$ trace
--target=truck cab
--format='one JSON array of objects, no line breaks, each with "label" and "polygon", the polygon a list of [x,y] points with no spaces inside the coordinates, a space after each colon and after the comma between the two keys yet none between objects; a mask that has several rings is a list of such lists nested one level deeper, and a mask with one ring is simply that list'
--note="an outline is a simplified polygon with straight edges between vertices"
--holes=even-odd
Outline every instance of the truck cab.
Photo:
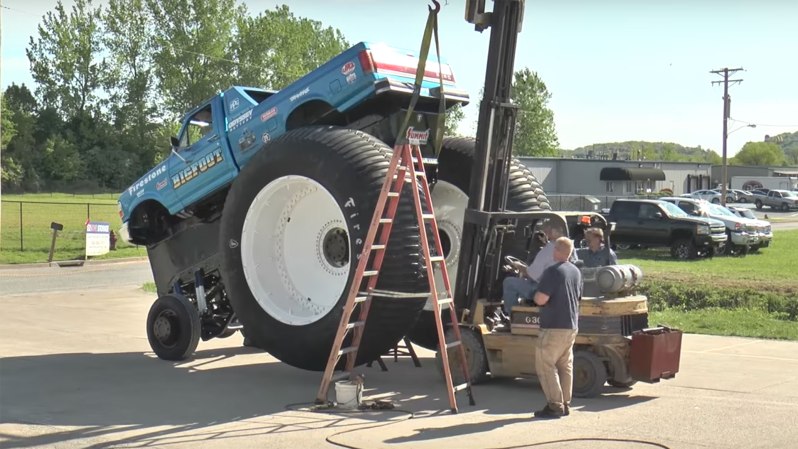
[{"label": "truck cab", "polygon": [[442,126],[441,109],[468,103],[468,93],[457,88],[451,67],[428,60],[415,107],[404,136],[399,135],[414,89],[418,59],[413,53],[378,44],[360,42],[278,92],[252,87],[234,86],[207,99],[184,116],[178,136],[172,138],[170,152],[167,158],[130,186],[118,199],[123,226],[120,233],[124,239],[136,244],[154,244],[174,234],[185,219],[195,217],[204,222],[215,220],[222,211],[225,192],[253,157],[286,132],[306,126],[326,125],[361,130],[391,146],[401,139],[409,139],[421,145],[431,182],[435,181],[436,151],[433,147],[434,137]]},{"label": "truck cab", "polygon": [[663,246],[670,247],[672,256],[681,259],[688,259],[703,255],[712,255],[724,248],[727,237],[723,223],[713,219],[691,216],[675,205],[664,201],[656,200],[618,199],[613,204],[607,217],[609,221],[617,223],[611,237],[616,244],[638,245],[654,247]]}]

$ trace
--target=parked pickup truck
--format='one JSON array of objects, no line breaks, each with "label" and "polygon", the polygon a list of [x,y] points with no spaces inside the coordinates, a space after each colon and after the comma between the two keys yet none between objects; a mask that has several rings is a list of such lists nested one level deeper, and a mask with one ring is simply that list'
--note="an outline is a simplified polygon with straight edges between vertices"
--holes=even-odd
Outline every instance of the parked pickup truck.
[{"label": "parked pickup truck", "polygon": [[639,245],[649,247],[670,247],[672,257],[680,259],[693,259],[700,255],[711,256],[723,250],[727,239],[726,229],[723,223],[714,219],[690,216],[674,204],[658,200],[619,199],[614,201],[607,215],[608,220],[616,225],[611,238],[616,244]]},{"label": "parked pickup truck", "polygon": [[752,248],[758,248],[763,245],[764,234],[760,233],[758,223],[754,220],[738,216],[728,209],[716,204],[711,204],[705,201],[690,198],[670,197],[665,197],[660,200],[674,204],[691,216],[701,216],[718,220],[724,223],[728,237],[726,244],[726,253],[731,254],[738,254],[746,252]]},{"label": "parked pickup truck", "polygon": [[[429,288],[412,194],[422,181],[434,187],[431,194],[441,236],[450,243],[444,256],[448,267],[456,267],[476,145],[474,138],[443,138],[439,151],[433,145],[444,121],[443,110],[467,102],[468,95],[457,87],[451,67],[428,59],[416,86],[419,58],[414,52],[360,42],[278,92],[236,85],[208,99],[186,114],[169,156],[126,189],[118,199],[124,234],[133,243],[146,246],[158,294],[147,319],[148,341],[158,358],[182,361],[195,350],[199,339],[224,338],[241,329],[248,343],[293,366],[316,371],[325,368],[340,319],[388,169],[394,144],[419,145],[426,172],[416,183],[405,183],[388,244],[380,249],[383,262],[375,293],[371,305],[356,363],[368,363],[386,352],[406,335],[423,346],[436,347],[438,342],[434,314],[428,302]],[[550,207],[538,181],[520,161],[512,159],[507,201],[509,210],[524,212]],[[517,258],[527,245],[522,235],[509,247]],[[416,100],[407,126],[403,126],[410,104]]]},{"label": "parked pickup truck", "polygon": [[765,206],[769,206],[774,209],[786,212],[792,209],[798,209],[798,192],[786,190],[769,190],[766,195],[754,193],[754,203],[757,209],[761,209]]}]

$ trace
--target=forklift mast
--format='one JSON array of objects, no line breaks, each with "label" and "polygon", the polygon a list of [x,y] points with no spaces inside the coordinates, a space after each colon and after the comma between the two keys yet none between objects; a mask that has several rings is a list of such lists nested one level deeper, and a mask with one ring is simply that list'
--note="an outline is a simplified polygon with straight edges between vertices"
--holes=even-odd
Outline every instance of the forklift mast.
[{"label": "forklift mast", "polygon": [[466,0],[466,20],[475,25],[476,31],[491,30],[484,89],[479,113],[475,157],[471,175],[468,207],[465,214],[462,239],[462,250],[459,262],[455,290],[455,303],[459,308],[466,307],[471,308],[480,294],[495,298],[498,289],[491,272],[497,271],[501,263],[501,246],[504,232],[513,232],[513,229],[496,229],[494,217],[505,211],[513,140],[517,111],[517,107],[511,103],[511,92],[514,73],[514,63],[518,34],[521,30],[525,0],[494,0],[493,12],[485,12],[485,0]]}]

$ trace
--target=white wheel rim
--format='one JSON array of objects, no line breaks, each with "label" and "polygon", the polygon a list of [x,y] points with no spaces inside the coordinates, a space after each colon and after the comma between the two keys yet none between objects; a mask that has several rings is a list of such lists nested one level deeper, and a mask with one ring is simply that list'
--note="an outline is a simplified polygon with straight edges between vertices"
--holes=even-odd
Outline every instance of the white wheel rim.
[{"label": "white wheel rim", "polygon": [[[436,221],[443,241],[448,241],[448,252],[444,247],[446,264],[453,295],[456,283],[457,271],[461,250],[461,242],[465,210],[468,205],[468,195],[451,183],[444,181],[438,180],[431,194]],[[435,266],[435,284],[439,294],[444,291],[443,275],[440,266]],[[429,297],[423,310],[429,311],[433,310],[432,301]]]},{"label": "white wheel rim", "polygon": [[276,320],[289,325],[298,326],[315,322],[328,314],[338,301],[346,286],[349,272],[349,239],[343,212],[333,196],[320,184],[312,179],[296,175],[289,175],[274,180],[264,187],[253,200],[247,212],[242,231],[241,248],[243,271],[250,290],[262,309]]}]

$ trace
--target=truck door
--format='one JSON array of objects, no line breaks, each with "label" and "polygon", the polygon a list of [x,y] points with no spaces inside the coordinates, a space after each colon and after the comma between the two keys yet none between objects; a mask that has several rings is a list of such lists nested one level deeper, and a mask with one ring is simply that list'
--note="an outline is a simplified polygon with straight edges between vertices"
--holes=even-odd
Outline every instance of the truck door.
[{"label": "truck door", "polygon": [[171,184],[184,206],[189,206],[230,182],[236,176],[236,167],[225,146],[223,137],[218,130],[224,130],[224,120],[222,111],[212,101],[197,110],[185,121],[179,137],[179,144],[176,149],[177,157],[173,157],[174,162],[169,165]]},{"label": "truck door", "polygon": [[637,221],[638,239],[641,243],[660,244],[667,241],[669,232],[668,225],[667,216],[663,210],[655,204],[647,203],[641,203]]},{"label": "truck door", "polygon": [[618,243],[636,243],[636,218],[638,214],[639,204],[632,202],[617,201],[612,207],[612,215],[611,219],[616,222],[616,227],[612,235],[612,239]]}]

